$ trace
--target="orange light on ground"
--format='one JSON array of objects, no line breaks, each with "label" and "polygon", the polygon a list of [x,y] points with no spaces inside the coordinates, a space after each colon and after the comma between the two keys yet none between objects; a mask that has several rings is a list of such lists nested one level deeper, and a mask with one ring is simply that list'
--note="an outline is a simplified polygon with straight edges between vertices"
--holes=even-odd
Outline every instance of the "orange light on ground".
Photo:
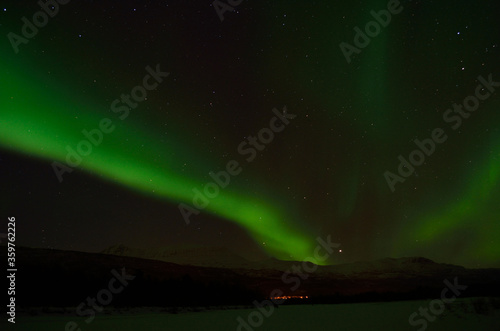
[{"label": "orange light on ground", "polygon": [[281,300],[286,299],[284,300],[291,299],[308,299],[308,296],[282,296],[278,297],[272,297],[269,299],[274,300]]}]

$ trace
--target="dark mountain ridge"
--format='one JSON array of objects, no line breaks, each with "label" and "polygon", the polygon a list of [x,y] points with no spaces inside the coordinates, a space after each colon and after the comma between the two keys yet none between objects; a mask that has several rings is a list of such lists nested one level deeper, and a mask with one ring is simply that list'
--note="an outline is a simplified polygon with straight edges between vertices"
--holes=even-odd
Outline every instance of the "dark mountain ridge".
[{"label": "dark mountain ridge", "polygon": [[237,268],[233,269],[186,265],[127,256],[43,249],[18,248],[17,255],[19,293],[17,293],[18,301],[21,306],[76,306],[108,285],[114,270],[121,274],[122,270],[134,277],[121,293],[117,294],[112,302],[112,306],[165,306],[248,305],[254,301],[268,299],[272,290],[279,289],[284,295],[297,296],[308,296],[309,303],[322,302],[326,303],[383,300],[400,300],[439,297],[446,279],[453,284],[455,277],[459,284],[468,286],[461,296],[500,296],[500,269],[472,269],[446,264],[440,264],[424,258],[415,257],[394,259],[390,258],[368,262],[360,262],[331,266],[316,266],[309,263],[281,261],[290,267],[286,270]]}]

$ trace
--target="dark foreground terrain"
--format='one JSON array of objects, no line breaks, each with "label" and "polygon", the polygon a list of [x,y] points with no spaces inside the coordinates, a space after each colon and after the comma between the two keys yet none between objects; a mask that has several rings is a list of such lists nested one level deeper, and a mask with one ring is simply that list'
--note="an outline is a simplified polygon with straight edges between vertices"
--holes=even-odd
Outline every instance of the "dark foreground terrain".
[{"label": "dark foreground terrain", "polygon": [[[123,256],[43,249],[18,248],[17,301],[19,307],[76,307],[88,297],[96,296],[99,291],[111,286],[122,291],[114,294],[109,306],[118,307],[183,307],[251,305],[254,300],[262,301],[278,293],[288,296],[302,296],[302,299],[289,299],[283,304],[344,303],[426,299],[439,298],[446,285],[445,281],[459,286],[459,297],[491,297],[500,296],[500,269],[468,269],[453,265],[439,264],[423,258],[384,259],[376,261],[314,268],[308,264],[281,261],[280,270],[264,269],[234,269],[192,266]],[[289,263],[289,269],[283,268],[284,263]]]}]

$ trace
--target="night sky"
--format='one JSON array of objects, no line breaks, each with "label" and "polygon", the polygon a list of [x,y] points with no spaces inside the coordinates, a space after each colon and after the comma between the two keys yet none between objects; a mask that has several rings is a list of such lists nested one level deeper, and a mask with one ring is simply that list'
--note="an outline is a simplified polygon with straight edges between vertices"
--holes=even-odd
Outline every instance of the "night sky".
[{"label": "night sky", "polygon": [[[278,258],[300,260],[312,255],[318,236],[340,243],[342,251],[331,256],[330,264],[388,257],[423,256],[436,261],[474,267],[500,267],[500,187],[500,30],[498,1],[400,1],[399,12],[364,45],[346,57],[340,46],[344,42],[355,48],[356,30],[375,20],[370,11],[388,10],[388,1],[243,1],[220,18],[211,1],[72,1],[60,5],[44,25],[28,38],[23,37],[23,16],[33,23],[33,15],[42,9],[35,1],[3,0],[0,9],[0,126],[1,232],[6,232],[7,217],[16,216],[16,245],[97,252],[117,243],[139,248],[162,247],[223,246],[251,259],[267,254]],[[194,189],[201,191],[214,180],[210,173],[218,173],[237,163],[238,174],[229,176],[229,184],[186,222],[178,206],[193,206]],[[58,178],[53,167],[67,167],[67,152],[80,146],[93,148]],[[407,178],[397,171],[402,158],[408,161],[419,140],[427,151],[412,154],[418,165],[400,168]],[[110,132],[93,135],[94,144],[82,133],[105,128]]]}]

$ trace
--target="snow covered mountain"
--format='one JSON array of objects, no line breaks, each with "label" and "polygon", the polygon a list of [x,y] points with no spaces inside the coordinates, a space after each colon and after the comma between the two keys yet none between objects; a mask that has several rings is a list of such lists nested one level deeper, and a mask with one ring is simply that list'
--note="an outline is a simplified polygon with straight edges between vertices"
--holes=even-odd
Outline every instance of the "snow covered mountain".
[{"label": "snow covered mountain", "polygon": [[[273,258],[257,261],[250,261],[223,247],[168,248],[152,249],[145,249],[133,248],[120,244],[109,247],[100,253],[105,254],[132,257],[174,263],[182,265],[236,269],[244,269],[258,271],[261,276],[268,271],[285,271],[295,266],[302,266],[303,262],[299,261],[285,261]],[[328,274],[341,278],[361,277],[380,278],[388,278],[397,277],[402,279],[418,275],[422,277],[445,273],[462,273],[466,270],[464,267],[438,263],[422,257],[405,257],[403,258],[388,258],[372,261],[365,261],[326,266],[318,266],[314,273],[319,274]]]}]

